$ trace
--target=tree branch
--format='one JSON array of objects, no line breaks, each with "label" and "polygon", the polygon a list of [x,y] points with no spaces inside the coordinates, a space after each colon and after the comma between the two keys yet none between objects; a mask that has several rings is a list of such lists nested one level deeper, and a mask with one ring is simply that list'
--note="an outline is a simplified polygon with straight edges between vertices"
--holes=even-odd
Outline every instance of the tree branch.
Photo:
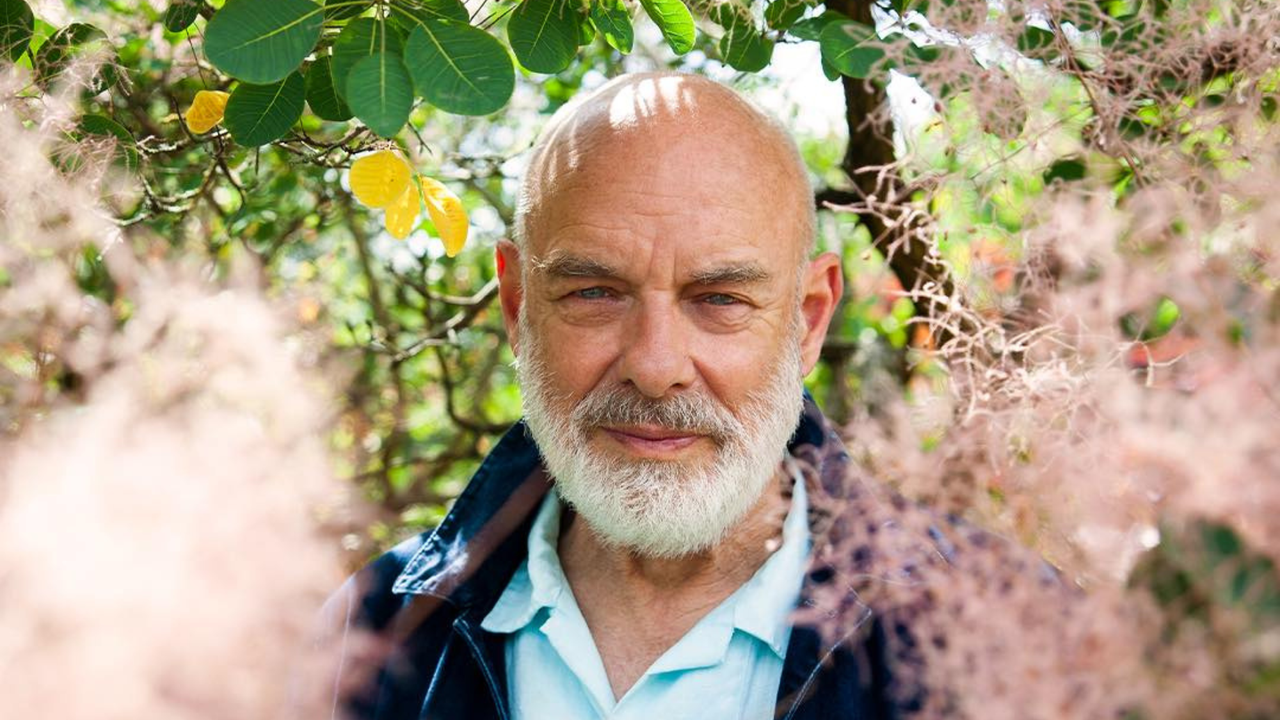
[{"label": "tree branch", "polygon": [[[859,213],[862,222],[868,227],[874,242],[905,289],[912,293],[918,315],[935,319],[946,311],[956,296],[953,280],[928,240],[917,231],[921,219],[909,208],[910,196],[897,172],[891,129],[881,109],[888,103],[883,86],[861,79],[842,77],[849,140],[841,166],[854,185],[853,191],[823,191],[848,202],[839,203],[866,209]],[[870,26],[876,25],[870,11],[874,0],[829,0],[827,7]],[[951,340],[951,331],[946,327],[931,323],[936,348]],[[932,289],[917,299],[913,290]]]}]

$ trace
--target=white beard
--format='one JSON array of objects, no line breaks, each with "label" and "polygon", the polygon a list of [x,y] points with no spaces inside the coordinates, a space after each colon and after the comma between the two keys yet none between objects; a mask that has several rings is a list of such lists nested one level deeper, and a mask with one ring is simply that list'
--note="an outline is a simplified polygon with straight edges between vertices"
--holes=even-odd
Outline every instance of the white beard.
[{"label": "white beard", "polygon": [[[782,460],[803,408],[800,345],[801,328],[797,306],[783,354],[767,373],[762,388],[751,393],[736,416],[706,392],[682,392],[666,400],[653,400],[626,386],[596,387],[572,408],[563,408],[561,398],[550,397],[547,373],[541,359],[543,351],[521,308],[518,327],[525,351],[517,366],[526,421],[559,494],[605,543],[649,557],[672,558],[701,552],[718,544],[758,501]],[[643,424],[706,435],[716,444],[716,456],[710,464],[646,459],[632,460],[603,454],[590,447],[591,433],[603,425],[639,425]]]}]

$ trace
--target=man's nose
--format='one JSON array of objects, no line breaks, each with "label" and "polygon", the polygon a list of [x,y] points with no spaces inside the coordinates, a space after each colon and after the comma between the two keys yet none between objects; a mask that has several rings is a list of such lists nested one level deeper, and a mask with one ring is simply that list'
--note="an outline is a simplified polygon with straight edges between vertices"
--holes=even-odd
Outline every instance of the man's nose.
[{"label": "man's nose", "polygon": [[648,299],[638,303],[628,326],[623,329],[622,348],[620,363],[621,380],[630,382],[647,397],[660,398],[673,391],[688,388],[694,383],[696,371],[689,350],[691,329],[674,303]]}]

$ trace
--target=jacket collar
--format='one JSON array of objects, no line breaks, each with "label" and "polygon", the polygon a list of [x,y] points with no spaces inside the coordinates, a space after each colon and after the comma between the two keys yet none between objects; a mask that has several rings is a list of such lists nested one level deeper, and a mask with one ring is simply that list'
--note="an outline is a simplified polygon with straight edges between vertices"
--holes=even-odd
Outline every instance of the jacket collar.
[{"label": "jacket collar", "polygon": [[[510,429],[488,455],[441,524],[410,559],[393,584],[392,592],[403,595],[430,595],[444,599],[466,609],[475,606],[486,613],[508,583],[525,552],[525,538],[537,508],[551,484],[540,460],[539,453],[523,420]],[[808,468],[811,525],[822,521],[814,518],[824,504],[815,508],[813,492],[828,498],[841,494],[849,457],[833,428],[806,390],[801,417],[787,449]],[[487,563],[486,572],[477,572]]]},{"label": "jacket collar", "polygon": [[534,512],[551,484],[542,466],[536,446],[523,420],[507,431],[483,462],[441,523],[409,560],[393,584],[392,593],[437,596],[464,607],[490,593],[500,592],[510,577],[493,580],[490,572],[477,572],[486,561],[502,556],[514,532],[522,526],[527,528]]}]

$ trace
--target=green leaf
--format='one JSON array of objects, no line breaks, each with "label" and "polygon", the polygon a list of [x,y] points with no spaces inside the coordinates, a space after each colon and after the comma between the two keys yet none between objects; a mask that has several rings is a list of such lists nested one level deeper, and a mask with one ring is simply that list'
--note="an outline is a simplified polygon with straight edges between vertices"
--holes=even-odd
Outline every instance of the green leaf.
[{"label": "green leaf", "polygon": [[727,64],[740,71],[749,72],[758,72],[768,66],[771,60],[775,43],[755,33],[734,33],[727,34],[720,39],[719,48],[722,57]]},{"label": "green leaf", "polygon": [[498,40],[485,31],[465,23],[443,20],[432,20],[419,23],[410,35],[406,48],[405,61],[417,92],[433,105],[448,112],[465,115],[485,115],[499,110],[507,103],[514,89],[515,72],[510,55]]},{"label": "green leaf", "polygon": [[1125,139],[1132,140],[1141,138],[1147,134],[1151,129],[1146,123],[1131,117],[1121,117],[1117,122],[1117,128],[1121,134]]},{"label": "green leaf", "polygon": [[825,77],[830,81],[834,81],[839,80],[842,76],[840,72],[825,59],[821,59],[821,66]]},{"label": "green leaf", "polygon": [[667,43],[677,55],[684,55],[692,49],[695,40],[696,28],[691,14],[687,6],[680,0],[640,0],[642,6],[651,19],[658,25]]},{"label": "green leaf", "polygon": [[347,78],[356,64],[366,58],[380,52],[404,56],[404,45],[400,35],[394,27],[388,27],[386,22],[373,18],[358,18],[349,22],[336,39],[332,48],[332,63],[331,70],[335,85],[340,95],[345,98],[348,85]]},{"label": "green leaf", "polygon": [[287,76],[280,82],[262,85],[242,83],[232,92],[227,105],[224,122],[233,139],[241,145],[253,147],[268,143],[285,135],[302,114],[305,101],[305,82],[301,74],[294,72]]},{"label": "green leaf", "polygon": [[326,21],[338,21],[360,16],[372,7],[374,0],[325,0],[324,17]]},{"label": "green leaf", "polygon": [[813,41],[819,41],[822,30],[828,25],[834,22],[848,20],[849,18],[843,14],[835,11],[827,11],[822,14],[814,17],[799,20],[789,28],[788,33],[793,36],[802,40]]},{"label": "green leaf", "polygon": [[1082,179],[1086,176],[1087,168],[1084,162],[1077,158],[1068,158],[1056,161],[1044,174],[1044,182],[1047,186],[1060,179],[1064,182],[1076,181]]},{"label": "green leaf", "polygon": [[377,134],[383,137],[393,137],[408,120],[414,97],[412,82],[400,56],[385,52],[379,52],[358,62],[352,69],[347,80],[347,99],[353,113]]},{"label": "green leaf", "polygon": [[[1145,48],[1147,42],[1137,42],[1149,40],[1146,36],[1146,26],[1138,19],[1122,18],[1104,29],[1100,36],[1100,42],[1103,47],[1115,50],[1123,49],[1130,52],[1140,48]],[[1132,46],[1136,44],[1137,48]]]},{"label": "green leaf", "polygon": [[748,8],[732,3],[724,3],[713,10],[713,17],[726,31],[720,40],[718,46],[721,56],[725,63],[741,71],[748,72],[756,72],[767,66],[771,58],[773,50],[773,43],[764,39],[757,30]]},{"label": "green leaf", "polygon": [[109,136],[117,140],[117,149],[121,154],[127,168],[132,171],[137,169],[139,164],[139,157],[133,136],[122,126],[112,119],[102,115],[86,115],[81,118],[79,129],[83,135]]},{"label": "green leaf", "polygon": [[806,0],[773,0],[766,8],[764,14],[765,21],[770,29],[787,30],[800,19],[809,5]]},{"label": "green leaf", "polygon": [[208,22],[205,32],[205,52],[209,60],[222,71],[248,83],[272,83],[284,79],[297,69],[319,40],[324,20],[322,7],[308,0],[227,0],[224,6]]},{"label": "green leaf", "polygon": [[450,20],[470,24],[469,12],[461,0],[409,0],[409,4],[394,4],[390,6],[393,13],[389,18],[407,37],[418,24],[430,20]]},{"label": "green leaf", "polygon": [[904,52],[904,65],[909,67],[936,62],[942,55],[942,51],[939,45],[918,45],[910,41],[906,41]]},{"label": "green leaf", "polygon": [[551,74],[567,68],[577,54],[578,42],[577,22],[574,10],[568,0],[523,0],[511,15],[507,28],[509,44],[520,64],[530,71]]},{"label": "green leaf", "polygon": [[192,25],[199,15],[203,2],[202,0],[173,0],[166,10],[163,21],[164,26],[169,32],[178,33],[182,32]]},{"label": "green leaf", "polygon": [[1136,14],[1141,4],[1141,0],[1108,0],[1099,3],[1112,18],[1123,18]]},{"label": "green leaf", "polygon": [[610,46],[624,54],[630,53],[634,43],[634,34],[630,13],[622,0],[598,0],[591,4],[589,15],[590,21]]},{"label": "green leaf", "polygon": [[16,62],[28,48],[34,29],[34,15],[24,0],[0,0],[0,57],[6,57]]},{"label": "green leaf", "polygon": [[1158,303],[1155,310],[1152,324],[1149,331],[1152,338],[1163,336],[1170,331],[1180,318],[1180,307],[1172,300],[1164,296]]},{"label": "green leaf", "polygon": [[1144,313],[1135,311],[1124,314],[1120,319],[1120,326],[1122,331],[1128,338],[1148,342],[1156,340],[1169,332],[1180,318],[1180,308],[1170,299],[1162,296],[1151,309]]},{"label": "green leaf", "polygon": [[74,23],[59,30],[41,45],[35,56],[33,66],[37,83],[47,87],[78,57],[88,55],[104,61],[89,82],[89,90],[94,94],[102,92],[115,83],[118,78],[114,66],[115,54],[105,33],[94,25]]},{"label": "green leaf", "polygon": [[1024,54],[1032,54],[1054,46],[1055,36],[1052,31],[1034,26],[1027,26],[1017,39],[1017,49]]},{"label": "green leaf", "polygon": [[1149,590],[1165,612],[1166,620],[1171,623],[1208,619],[1219,613],[1231,613],[1233,623],[1221,625],[1224,629],[1234,627],[1246,637],[1275,627],[1280,618],[1280,576],[1272,559],[1247,543],[1231,525],[1195,517],[1183,524],[1161,523],[1161,542],[1142,556],[1130,575],[1129,586]]},{"label": "green leaf", "polygon": [[872,28],[852,20],[844,20],[830,23],[822,30],[819,40],[823,59],[844,75],[856,78],[866,78],[875,70],[877,65],[885,56],[884,50],[876,44],[878,41]]},{"label": "green leaf", "polygon": [[334,85],[332,70],[332,59],[328,56],[324,56],[312,63],[306,74],[306,101],[315,115],[325,120],[336,121],[344,121],[353,117],[353,112],[340,95]]},{"label": "green leaf", "polygon": [[575,12],[574,15],[578,38],[577,42],[580,47],[590,45],[594,40],[596,36],[596,31],[594,27],[590,22],[588,16],[582,12]]}]

